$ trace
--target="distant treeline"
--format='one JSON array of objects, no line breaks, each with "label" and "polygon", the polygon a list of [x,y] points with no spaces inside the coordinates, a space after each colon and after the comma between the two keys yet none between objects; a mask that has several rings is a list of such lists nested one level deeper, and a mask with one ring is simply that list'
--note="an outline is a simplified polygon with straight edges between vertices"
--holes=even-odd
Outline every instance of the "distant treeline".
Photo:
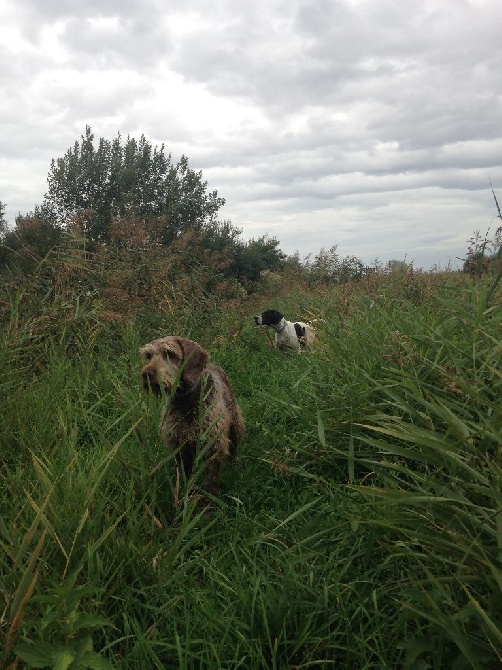
[{"label": "distant treeline", "polygon": [[[97,143],[88,125],[83,136],[60,159],[52,160],[47,180],[48,189],[41,204],[28,214],[18,216],[12,229],[7,228],[4,205],[0,201],[0,272],[11,277],[32,275],[42,263],[57,266],[63,256],[72,259],[71,266],[92,266],[95,274],[125,273],[124,283],[135,282],[147,288],[146,276],[153,282],[171,283],[195,277],[206,293],[223,284],[225,293],[238,290],[255,291],[264,275],[286,270],[311,283],[343,283],[359,280],[376,272],[405,272],[414,269],[404,261],[392,260],[384,266],[376,259],[370,268],[355,256],[339,257],[336,245],[304,258],[298,253],[288,257],[280,248],[280,241],[267,235],[243,241],[241,230],[227,220],[219,220],[218,215],[226,201],[215,190],[209,191],[201,173],[191,169],[184,155],[176,165],[163,146],[152,146],[143,135],[137,140],[128,136],[125,140],[119,135],[112,141],[101,138]],[[500,246],[500,228],[491,242],[476,233],[470,243],[463,269],[475,277],[487,271]]]}]

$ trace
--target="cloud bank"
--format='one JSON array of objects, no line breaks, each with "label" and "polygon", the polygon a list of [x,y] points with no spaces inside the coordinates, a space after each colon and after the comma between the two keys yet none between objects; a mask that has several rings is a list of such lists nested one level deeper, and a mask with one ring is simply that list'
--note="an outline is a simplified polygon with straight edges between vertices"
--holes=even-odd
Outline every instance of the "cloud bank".
[{"label": "cloud bank", "polygon": [[501,3],[497,0],[257,0],[236,3],[230,0],[188,0],[179,5],[153,0],[128,0],[76,2],[68,0],[6,0],[0,9],[1,105],[0,195],[10,222],[42,201],[51,159],[61,157],[90,124],[96,137],[145,136],[152,144],[163,144],[176,161],[183,153],[227,202],[220,215],[242,229],[245,238],[268,234],[279,238],[283,251],[304,255],[338,244],[341,255],[354,254],[367,262],[405,257],[426,268],[463,255],[473,230],[497,226],[490,182],[502,192]]}]

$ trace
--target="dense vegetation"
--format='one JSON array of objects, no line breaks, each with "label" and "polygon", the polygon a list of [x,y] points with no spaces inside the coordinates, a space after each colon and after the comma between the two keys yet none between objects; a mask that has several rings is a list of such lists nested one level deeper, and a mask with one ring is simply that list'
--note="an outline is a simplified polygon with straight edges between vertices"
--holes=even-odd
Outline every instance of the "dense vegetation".
[{"label": "dense vegetation", "polygon": [[102,137],[97,143],[91,130],[88,126],[85,133],[63,157],[52,161],[48,176],[48,190],[41,205],[36,205],[33,212],[17,216],[14,228],[8,230],[4,217],[4,204],[0,203],[0,269],[7,268],[12,273],[33,271],[38,261],[56,246],[67,248],[71,241],[79,240],[87,259],[93,257],[96,263],[107,263],[112,269],[117,255],[125,262],[160,262],[164,268],[179,254],[183,255],[184,271],[204,267],[217,268],[217,275],[235,279],[244,285],[258,281],[261,271],[277,269],[285,259],[277,239],[264,236],[243,241],[240,230],[229,221],[217,218],[225,202],[216,191],[209,192],[201,173],[191,169],[184,155],[175,166],[163,147],[154,147],[142,136],[139,141],[129,136],[124,142],[120,135],[111,142]]},{"label": "dense vegetation", "polygon": [[[474,281],[465,273],[419,273],[404,265],[363,276],[355,259],[338,259],[335,248],[322,252],[309,264],[277,256],[277,244],[264,238],[250,254],[230,225],[213,222],[186,229],[166,245],[137,212],[113,219],[105,240],[91,236],[75,211],[71,224],[59,225],[39,211],[20,222],[15,233],[0,229],[4,241],[0,298],[0,457],[0,589],[3,601],[0,623],[0,667],[5,668],[328,668],[492,669],[502,663],[502,408],[500,272]],[[158,433],[161,402],[142,394],[137,349],[149,339],[166,334],[179,334],[198,340],[227,371],[246,418],[247,430],[237,464],[228,464],[223,473],[221,497],[212,516],[203,515],[187,491],[176,503],[174,459],[164,451]],[[253,327],[251,315],[270,306],[314,323],[317,345],[300,355],[273,350],[267,330]],[[235,250],[240,246],[253,274],[235,273]],[[49,245],[39,226],[56,233]],[[267,250],[278,263],[263,266]],[[353,267],[359,274],[341,276],[342,268]],[[222,233],[230,243],[210,245]]]},{"label": "dense vegetation", "polygon": [[[101,667],[104,660],[118,667],[223,667],[270,668],[299,667],[396,668],[496,667],[501,647],[501,394],[500,295],[487,307],[488,284],[470,285],[462,274],[375,276],[359,284],[304,289],[289,276],[275,276],[269,295],[221,298],[195,306],[188,294],[161,292],[164,308],[121,320],[67,290],[36,303],[34,295],[11,288],[5,301],[1,346],[2,452],[1,588],[5,601],[3,666],[9,666],[19,654],[23,667]],[[173,501],[174,467],[158,437],[159,404],[143,395],[139,385],[137,348],[151,337],[176,332],[199,340],[229,373],[247,419],[247,433],[238,464],[225,469],[218,512],[207,519],[186,495],[177,508]],[[265,331],[253,327],[249,315],[269,305],[315,321],[319,344],[301,356],[273,351]]]}]

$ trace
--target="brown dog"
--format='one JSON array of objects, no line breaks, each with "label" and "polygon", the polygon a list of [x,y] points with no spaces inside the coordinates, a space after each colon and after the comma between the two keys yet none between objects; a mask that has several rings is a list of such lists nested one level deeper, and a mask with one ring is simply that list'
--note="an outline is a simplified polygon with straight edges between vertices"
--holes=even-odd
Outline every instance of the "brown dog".
[{"label": "brown dog", "polygon": [[[242,440],[244,432],[244,421],[238,404],[233,394],[230,382],[221,368],[209,362],[209,354],[196,342],[182,337],[170,336],[153,341],[139,350],[145,362],[142,372],[143,385],[146,391],[161,395],[163,389],[167,397],[167,405],[161,428],[161,434],[167,446],[175,452],[178,465],[183,467],[187,480],[191,475],[197,451],[203,450],[205,463],[204,489],[208,493],[214,496],[218,494],[219,473],[222,461],[230,455],[235,455],[238,443]],[[200,501],[207,504],[207,497]]]}]

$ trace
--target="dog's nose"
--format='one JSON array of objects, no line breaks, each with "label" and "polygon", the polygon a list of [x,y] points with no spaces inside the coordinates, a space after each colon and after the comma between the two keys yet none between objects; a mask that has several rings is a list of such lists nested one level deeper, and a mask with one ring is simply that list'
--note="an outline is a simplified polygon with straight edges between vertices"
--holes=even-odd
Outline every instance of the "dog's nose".
[{"label": "dog's nose", "polygon": [[260,325],[261,323],[261,316],[254,316],[255,325]]}]

